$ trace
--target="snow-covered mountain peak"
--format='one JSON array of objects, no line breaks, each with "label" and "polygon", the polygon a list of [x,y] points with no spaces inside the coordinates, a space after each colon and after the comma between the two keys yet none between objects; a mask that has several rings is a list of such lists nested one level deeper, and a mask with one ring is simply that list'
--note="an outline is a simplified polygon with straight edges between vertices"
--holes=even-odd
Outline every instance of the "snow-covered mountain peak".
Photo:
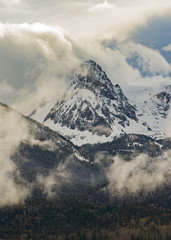
[{"label": "snow-covered mountain peak", "polygon": [[84,88],[86,88],[90,90],[95,89],[100,89],[105,88],[110,89],[112,85],[111,81],[110,80],[107,76],[105,72],[102,70],[101,66],[94,61],[93,60],[90,60],[83,62],[78,68],[73,70],[72,75],[72,79],[74,84],[78,83],[77,84],[77,86]]},{"label": "snow-covered mountain peak", "polygon": [[[56,102],[46,115],[41,120],[44,124],[57,131],[72,141],[77,145],[81,145],[85,143],[93,143],[111,141],[114,136],[119,136],[120,134],[127,133],[148,131],[149,126],[137,118],[137,109],[135,105],[131,104],[123,92],[119,85],[113,85],[107,75],[98,64],[91,60],[85,62],[72,72],[71,80],[72,78],[72,83],[67,90],[61,100]],[[36,117],[42,115],[43,110],[39,109],[34,116],[34,119],[38,120]]]},{"label": "snow-covered mountain peak", "polygon": [[[89,61],[84,61],[80,66],[73,70],[73,76],[75,76],[79,78],[79,80],[86,80],[84,79],[91,80],[95,80],[95,78],[93,77],[97,76],[97,77],[101,75],[103,72],[101,66],[94,61],[92,60],[87,60]],[[85,77],[85,79],[83,78],[80,77]]]},{"label": "snow-covered mountain peak", "polygon": [[126,97],[119,85],[113,85],[107,75],[97,63],[91,60],[82,63],[78,68],[73,70],[71,77],[72,82],[66,91],[61,100],[49,103],[42,108],[38,109],[32,117],[36,120],[42,122],[46,125],[72,141],[75,145],[80,145],[88,143],[95,143],[112,141],[115,136],[119,136],[121,134],[143,134],[156,137],[159,136],[164,136],[166,132],[164,128],[170,107],[171,101],[171,86],[164,87],[160,92],[148,90],[148,89],[140,92],[136,90],[136,95],[143,95],[142,102],[136,102],[136,105]]}]

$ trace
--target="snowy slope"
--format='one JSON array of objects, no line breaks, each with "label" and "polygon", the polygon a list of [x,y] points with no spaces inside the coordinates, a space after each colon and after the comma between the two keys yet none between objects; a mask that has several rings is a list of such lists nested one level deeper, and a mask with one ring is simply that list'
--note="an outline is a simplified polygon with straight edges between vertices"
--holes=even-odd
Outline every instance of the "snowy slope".
[{"label": "snowy slope", "polygon": [[159,138],[170,136],[171,136],[171,132],[168,130],[170,129],[169,122],[170,115],[171,97],[171,86],[166,86],[158,92],[149,93],[145,101],[141,104],[139,104],[139,111],[141,118],[145,120],[144,121],[150,125],[153,130],[154,134],[153,136]]},{"label": "snowy slope", "polygon": [[[166,123],[170,107],[171,89],[168,85],[162,92],[152,93],[148,88],[140,93],[145,96],[146,101],[142,101],[142,103],[134,103],[126,97],[119,85],[113,85],[111,81],[106,74],[98,64],[91,60],[82,63],[72,74],[72,83],[69,87],[60,101],[49,103],[43,107],[36,110],[32,117],[34,119],[43,123],[47,126],[61,134],[72,141],[74,144],[79,145],[90,143],[95,144],[93,143],[112,141],[114,137],[124,133],[128,134],[132,133],[160,137],[164,136],[168,133],[164,127]],[[139,94],[138,91],[131,95]]]}]

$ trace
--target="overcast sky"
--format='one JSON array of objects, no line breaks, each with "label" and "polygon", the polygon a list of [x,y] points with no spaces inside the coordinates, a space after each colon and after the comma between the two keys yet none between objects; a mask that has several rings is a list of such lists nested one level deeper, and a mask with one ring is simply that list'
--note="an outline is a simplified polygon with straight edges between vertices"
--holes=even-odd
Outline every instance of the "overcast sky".
[{"label": "overcast sky", "polygon": [[68,75],[73,68],[83,61],[89,59],[93,59],[99,63],[114,83],[118,83],[125,88],[129,89],[134,86],[146,87],[155,85],[159,87],[166,84],[171,84],[171,0],[110,0],[106,1],[100,0],[46,0],[42,1],[38,0],[0,0],[0,100],[9,104],[27,114],[44,101],[48,101],[52,97],[56,97],[60,96],[69,80]]}]

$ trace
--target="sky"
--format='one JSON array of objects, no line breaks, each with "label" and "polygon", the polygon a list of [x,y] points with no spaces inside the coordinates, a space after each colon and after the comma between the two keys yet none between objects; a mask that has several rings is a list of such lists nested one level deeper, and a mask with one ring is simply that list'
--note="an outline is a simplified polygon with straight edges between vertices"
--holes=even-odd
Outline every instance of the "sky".
[{"label": "sky", "polygon": [[114,84],[118,83],[126,91],[138,87],[155,87],[160,88],[165,85],[171,84],[171,0],[110,0],[106,1],[100,0],[46,0],[42,1],[38,0],[0,0],[0,101],[9,104],[23,113],[28,114],[30,113],[41,104],[54,98],[59,98],[70,81],[69,75],[73,68],[78,66],[82,62],[89,59],[94,60],[100,64]]}]

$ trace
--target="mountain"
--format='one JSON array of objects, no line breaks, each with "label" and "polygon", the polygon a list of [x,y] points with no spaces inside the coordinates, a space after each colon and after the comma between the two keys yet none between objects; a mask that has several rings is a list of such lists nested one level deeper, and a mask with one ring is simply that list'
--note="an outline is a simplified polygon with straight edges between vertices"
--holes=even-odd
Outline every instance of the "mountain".
[{"label": "mountain", "polygon": [[[0,174],[1,178],[0,187],[1,194],[0,205],[0,235],[2,239],[54,239],[99,239],[107,239],[107,232],[111,237],[111,228],[121,229],[123,233],[123,220],[124,222],[124,237],[130,232],[131,225],[131,236],[133,236],[132,231],[134,225],[135,232],[141,228],[143,233],[146,231],[149,221],[153,228],[149,227],[154,234],[154,227],[160,217],[162,220],[162,226],[160,222],[159,228],[164,229],[162,234],[169,232],[170,227],[169,223],[170,211],[170,175],[169,160],[167,161],[161,151],[171,148],[171,139],[158,140],[142,135],[124,134],[110,142],[91,145],[84,145],[81,147],[77,147],[56,132],[0,103],[0,145],[1,149],[0,154],[0,161],[1,165]],[[112,158],[119,154],[122,160]],[[97,230],[100,222],[100,228],[104,230],[104,236],[101,230]],[[145,218],[144,228],[142,229],[142,222]],[[138,155],[145,152],[150,156],[142,155]],[[10,160],[8,158],[9,150],[11,151]],[[136,154],[141,158],[135,160]],[[137,225],[139,218],[141,226]],[[100,235],[94,235],[98,231]],[[28,132],[28,134],[23,134],[23,132]],[[4,153],[6,157],[2,158]],[[137,212],[140,213],[137,218]],[[89,238],[91,232],[92,238]]]},{"label": "mountain", "polygon": [[[25,187],[30,189],[31,193],[35,196],[45,193],[47,194],[47,188],[54,193],[61,194],[65,192],[68,194],[78,192],[78,185],[81,186],[79,194],[87,188],[106,182],[106,177],[103,169],[89,161],[81,150],[56,132],[55,132],[41,124],[23,115],[4,104],[0,103],[1,127],[0,144],[1,142],[1,157],[0,161],[2,165],[1,172],[1,178],[3,175],[7,182],[8,183],[14,182],[13,185]],[[22,135],[22,132],[27,132],[27,134]],[[10,131],[15,128],[14,133]]]},{"label": "mountain", "polygon": [[[94,188],[98,187],[99,189],[108,183],[107,176],[107,170],[113,162],[113,157],[119,155],[128,162],[133,157],[142,153],[147,154],[151,157],[162,156],[163,151],[171,148],[171,143],[170,139],[165,139],[165,141],[155,140],[149,137],[141,135],[123,134],[122,136],[115,138],[110,142],[91,145],[89,144],[79,147],[75,146],[61,135],[40,123],[23,115],[4,104],[0,103],[1,127],[0,146],[1,144],[1,164],[2,162],[1,174],[5,179],[9,179],[22,186],[30,189],[32,195],[38,197],[51,193],[60,195],[63,194],[71,195],[72,194],[77,196],[81,194],[85,196],[87,192],[94,192]],[[22,132],[29,132],[23,135]]]},{"label": "mountain", "polygon": [[[171,139],[156,139],[140,134],[134,134],[133,132],[155,133],[149,124],[153,116],[160,123],[168,118],[170,103],[169,87],[160,93],[148,94],[147,102],[133,104],[125,95],[120,87],[113,84],[99,65],[91,60],[82,64],[78,69],[73,71],[72,78],[73,82],[66,92],[62,100],[50,102],[34,112],[33,118],[42,119],[49,127],[19,113],[6,105],[0,103],[0,157],[1,168],[0,173],[1,178],[0,189],[1,193],[0,208],[0,235],[2,239],[51,239],[109,239],[108,234],[112,239],[124,231],[123,239],[129,234],[131,239],[138,239],[140,235],[145,237],[149,227],[152,238],[157,237],[156,232],[165,239],[170,239],[168,234],[170,227],[169,222],[171,189],[170,188],[170,154],[167,150],[171,149]],[[75,146],[68,138],[82,147]],[[111,229],[118,230],[111,235]],[[56,132],[64,134],[68,139]],[[164,229],[162,233],[157,229]],[[146,123],[143,119],[147,119]]]},{"label": "mountain", "polygon": [[[122,134],[144,134],[150,136],[155,136],[155,127],[153,130],[153,125],[151,121],[146,121],[146,112],[150,114],[152,109],[146,110],[148,104],[144,103],[141,106],[128,99],[118,84],[113,85],[111,81],[106,74],[98,64],[91,60],[89,60],[81,64],[78,68],[73,70],[71,77],[72,83],[66,91],[62,99],[54,104],[54,102],[51,102],[44,106],[38,109],[32,114],[32,118],[43,123],[47,126],[60,133],[75,144],[79,146],[90,143],[92,144],[112,141],[114,137],[118,137]],[[159,106],[160,102],[164,104],[165,102],[161,100],[162,96],[157,95],[156,99],[156,108],[162,119],[164,116]],[[168,105],[163,107],[163,111],[168,110],[169,108],[169,102]],[[153,119],[155,114],[151,114]]]}]

